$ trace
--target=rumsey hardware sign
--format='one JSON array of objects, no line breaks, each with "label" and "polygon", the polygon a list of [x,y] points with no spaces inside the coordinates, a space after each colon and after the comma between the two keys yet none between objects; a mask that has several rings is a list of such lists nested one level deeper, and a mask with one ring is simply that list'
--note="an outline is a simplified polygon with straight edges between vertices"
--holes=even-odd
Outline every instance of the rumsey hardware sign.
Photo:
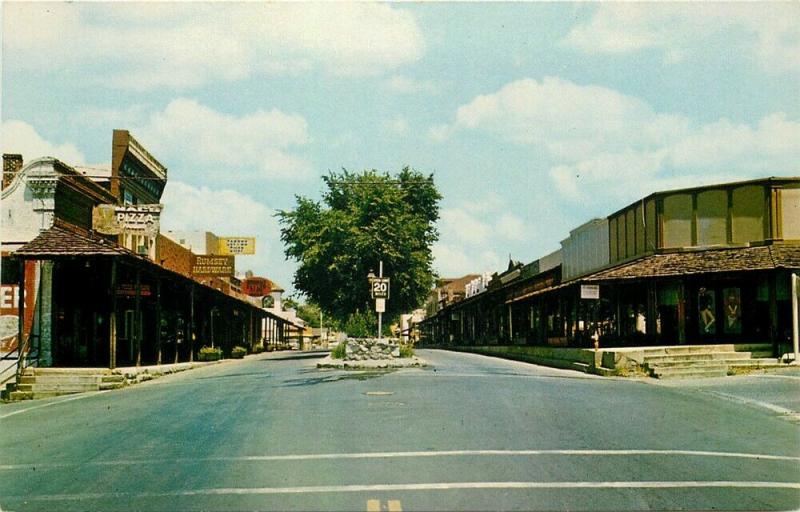
[{"label": "rumsey hardware sign", "polygon": [[234,275],[234,256],[199,255],[195,255],[192,267],[192,274],[196,277],[229,277]]},{"label": "rumsey hardware sign", "polygon": [[160,215],[163,205],[159,204],[149,205],[126,205],[122,206],[112,205],[100,205],[94,208],[92,214],[92,228],[99,233],[111,235],[126,234],[144,235],[153,237],[158,235],[160,224]]}]

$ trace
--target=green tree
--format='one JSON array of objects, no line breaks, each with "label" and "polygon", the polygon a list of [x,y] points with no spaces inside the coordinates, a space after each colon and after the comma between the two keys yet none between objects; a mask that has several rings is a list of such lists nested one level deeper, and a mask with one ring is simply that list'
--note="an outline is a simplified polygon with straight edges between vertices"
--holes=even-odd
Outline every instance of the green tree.
[{"label": "green tree", "polygon": [[310,303],[299,304],[297,308],[297,316],[301,318],[307,325],[316,328],[320,327],[320,308],[316,304]]},{"label": "green tree", "polygon": [[278,212],[286,258],[298,261],[299,267],[294,276],[294,286],[312,302],[319,305],[325,313],[345,323],[355,311],[368,311],[374,308],[366,276],[371,270],[377,274],[379,261],[383,260],[384,276],[391,277],[391,296],[387,303],[386,317],[391,317],[418,307],[424,300],[433,283],[431,246],[439,237],[434,223],[438,220],[440,195],[434,183],[433,175],[425,175],[406,167],[395,176],[373,170],[356,173],[345,170],[323,176],[325,187],[321,203],[297,195],[295,209]]}]

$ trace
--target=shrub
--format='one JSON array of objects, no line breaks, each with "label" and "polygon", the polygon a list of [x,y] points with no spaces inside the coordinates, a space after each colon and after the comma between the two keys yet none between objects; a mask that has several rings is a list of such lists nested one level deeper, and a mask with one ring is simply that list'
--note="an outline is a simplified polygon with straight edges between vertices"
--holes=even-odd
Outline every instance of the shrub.
[{"label": "shrub", "polygon": [[342,341],[332,349],[331,354],[332,359],[344,359],[346,354],[346,341]]},{"label": "shrub", "polygon": [[244,347],[240,346],[236,346],[232,349],[231,353],[231,357],[234,358],[243,358],[247,353],[247,349]]},{"label": "shrub", "polygon": [[358,311],[350,315],[344,325],[344,330],[349,337],[356,338],[366,338],[375,335],[377,324],[377,316],[370,310],[363,312]]},{"label": "shrub", "polygon": [[401,344],[399,348],[400,356],[402,358],[410,358],[414,356],[413,344]]},{"label": "shrub", "polygon": [[203,346],[198,353],[198,359],[201,361],[215,361],[221,359],[222,355],[222,351],[220,348],[214,347]]},{"label": "shrub", "polygon": [[253,347],[253,351],[255,354],[259,354],[263,352],[264,351],[264,347],[261,343],[257,344]]}]

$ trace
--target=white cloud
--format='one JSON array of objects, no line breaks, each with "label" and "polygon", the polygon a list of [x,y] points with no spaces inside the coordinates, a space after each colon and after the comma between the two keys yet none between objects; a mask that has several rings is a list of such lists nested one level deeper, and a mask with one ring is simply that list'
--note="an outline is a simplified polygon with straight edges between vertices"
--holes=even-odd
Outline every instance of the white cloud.
[{"label": "white cloud", "polygon": [[404,9],[385,4],[365,3],[282,3],[278,2],[212,3],[63,3],[16,2],[3,5],[3,29],[6,54],[15,56],[19,64],[34,69],[80,69],[92,83],[113,87],[139,89],[196,87],[215,81],[234,81],[256,74],[295,73],[318,69],[335,75],[356,76],[380,74],[420,59],[425,49],[423,35],[413,15]]},{"label": "white cloud", "polygon": [[436,243],[432,248],[434,259],[434,269],[441,277],[459,277],[468,274],[479,274],[486,271],[490,272],[495,271],[506,264],[496,252],[489,250],[476,252],[472,250],[463,248],[462,246],[443,243]]},{"label": "white cloud", "polygon": [[530,236],[530,233],[526,232],[526,228],[523,221],[515,215],[506,212],[499,217],[496,223],[496,229],[498,234],[506,239],[520,241],[524,240]]},{"label": "white cloud", "polygon": [[409,131],[409,124],[407,120],[402,116],[398,116],[388,120],[383,120],[382,125],[383,129],[390,134],[400,136],[406,135]]},{"label": "white cloud", "polygon": [[469,103],[458,108],[455,122],[447,128],[437,127],[438,132],[478,129],[486,130],[518,144],[533,144],[560,158],[576,161],[602,150],[624,149],[631,146],[648,147],[679,136],[685,129],[685,122],[678,117],[657,115],[645,102],[604,87],[579,85],[556,77],[546,77],[541,82],[531,79],[524,79],[509,83],[495,93],[478,96]]},{"label": "white cloud", "polygon": [[465,210],[460,208],[445,208],[440,211],[440,220],[438,225],[444,237],[457,240],[461,243],[465,243],[477,245],[483,245],[489,243],[492,232],[491,226],[487,223],[477,218]]},{"label": "white cloud", "polygon": [[440,234],[440,241],[433,246],[434,267],[441,275],[454,276],[469,273],[478,273],[492,269],[496,269],[505,264],[503,260],[495,251],[495,247],[510,242],[522,242],[531,237],[531,232],[520,217],[507,212],[507,206],[497,194],[488,191],[485,198],[465,203],[453,208],[442,208],[438,227]]},{"label": "white cloud", "polygon": [[641,4],[625,2],[600,4],[588,22],[575,26],[564,40],[566,44],[588,54],[619,54],[654,48],[663,50],[666,63],[680,62],[689,53],[703,50],[707,45],[710,37],[724,34],[728,45],[733,45],[737,35],[746,51],[766,70],[796,72],[800,70],[800,4],[795,2],[775,3],[651,3]]},{"label": "white cloud", "polygon": [[14,120],[2,122],[2,152],[21,154],[25,163],[45,156],[54,157],[70,165],[77,165],[86,163],[83,153],[70,143],[57,144],[46,140],[38,133],[34,127],[22,121]]},{"label": "white cloud", "polygon": [[610,199],[618,203],[677,183],[706,182],[710,176],[726,181],[738,177],[796,174],[800,169],[800,124],[781,113],[770,114],[754,125],[737,124],[725,119],[701,125],[684,116],[656,112],[644,101],[604,87],[578,85],[558,78],[546,78],[540,82],[525,79],[508,84],[496,92],[479,96],[457,109],[453,124],[435,127],[436,132],[452,136],[460,131],[482,131],[519,146],[531,148],[533,154],[550,162],[549,177],[556,190],[569,199],[594,206]]},{"label": "white cloud", "polygon": [[250,196],[231,189],[212,189],[204,186],[199,188],[176,180],[170,180],[162,197],[162,202],[165,206],[161,222],[161,230],[195,230],[210,231],[220,236],[256,236],[256,254],[251,256],[237,256],[237,270],[251,269],[258,274],[277,279],[283,286],[291,284],[291,273],[290,264],[283,261],[278,221],[273,216],[274,210]]},{"label": "white cloud", "polygon": [[435,81],[431,80],[423,80],[401,75],[394,75],[384,81],[384,87],[392,92],[400,94],[421,94],[434,95],[439,93],[439,87]]},{"label": "white cloud", "polygon": [[310,139],[306,120],[300,115],[288,114],[276,109],[265,111],[261,110],[241,116],[235,116],[219,112],[194,100],[179,98],[169,103],[163,111],[152,114],[146,124],[135,131],[137,137],[161,159],[177,161],[203,169],[205,176],[219,180],[250,178],[271,178],[291,180],[304,180],[313,175],[311,163],[302,157],[288,152],[291,148],[307,144]]}]

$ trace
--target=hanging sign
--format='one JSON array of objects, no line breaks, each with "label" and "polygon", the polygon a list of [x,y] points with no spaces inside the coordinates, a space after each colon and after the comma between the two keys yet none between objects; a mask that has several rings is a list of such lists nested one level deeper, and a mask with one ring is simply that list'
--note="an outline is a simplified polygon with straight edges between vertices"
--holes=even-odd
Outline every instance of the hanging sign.
[{"label": "hanging sign", "polygon": [[153,237],[158,235],[160,226],[160,215],[163,205],[159,204],[151,204],[149,205],[99,205],[93,208],[92,215],[92,228],[99,233],[110,235],[128,234],[143,235]]},{"label": "hanging sign", "polygon": [[[137,289],[135,284],[122,283],[117,285],[116,294],[118,296],[122,296],[133,297],[137,295]],[[138,294],[143,297],[148,297],[152,294],[149,284],[140,284],[138,290]]]},{"label": "hanging sign", "polygon": [[581,299],[600,299],[600,289],[599,285],[581,285],[580,294],[581,292]]},{"label": "hanging sign", "polygon": [[384,313],[385,311],[385,299],[379,298],[375,300],[375,309],[377,313]]},{"label": "hanging sign", "polygon": [[198,255],[195,254],[191,272],[194,277],[228,277],[233,276],[235,267],[234,256]]},{"label": "hanging sign", "polygon": [[218,237],[218,249],[217,254],[222,255],[251,255],[255,254],[255,237]]}]

